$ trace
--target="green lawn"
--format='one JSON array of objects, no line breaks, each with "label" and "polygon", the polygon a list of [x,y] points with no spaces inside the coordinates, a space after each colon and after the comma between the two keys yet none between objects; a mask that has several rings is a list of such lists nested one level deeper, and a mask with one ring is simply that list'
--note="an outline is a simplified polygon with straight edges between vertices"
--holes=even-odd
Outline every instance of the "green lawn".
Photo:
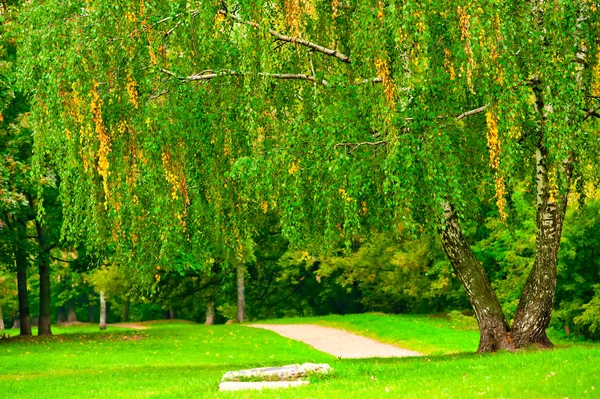
[{"label": "green lawn", "polygon": [[[600,397],[600,344],[570,344],[552,351],[531,351],[514,354],[477,355],[470,353],[444,355],[440,353],[475,350],[477,343],[477,333],[470,330],[456,329],[453,322],[424,316],[391,316],[371,314],[367,315],[333,316],[299,320],[291,318],[285,322],[315,322],[357,331],[433,355],[421,358],[392,359],[340,360],[314,350],[303,344],[283,338],[272,332],[235,325],[208,326],[179,323],[154,323],[146,330],[128,330],[112,327],[100,334],[95,326],[77,326],[54,330],[62,334],[49,338],[20,339],[15,338],[0,340],[0,394],[6,398],[120,397],[124,398],[139,397],[252,398],[256,397],[301,398],[448,397],[524,397],[573,398]],[[221,377],[227,370],[304,362],[329,362],[336,371],[333,378],[313,380],[310,386],[286,390],[240,393],[221,393],[216,390]]]}]

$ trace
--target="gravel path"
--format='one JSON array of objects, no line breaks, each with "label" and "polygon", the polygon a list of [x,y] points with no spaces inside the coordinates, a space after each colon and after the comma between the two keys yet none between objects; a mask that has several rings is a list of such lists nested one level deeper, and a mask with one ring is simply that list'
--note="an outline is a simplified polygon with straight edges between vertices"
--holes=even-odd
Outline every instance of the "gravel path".
[{"label": "gravel path", "polygon": [[358,358],[423,356],[420,353],[400,348],[392,345],[379,342],[372,339],[360,336],[338,329],[307,324],[276,325],[258,324],[250,324],[249,327],[261,328],[273,331],[285,337],[305,343],[320,351],[330,354],[339,358]]}]

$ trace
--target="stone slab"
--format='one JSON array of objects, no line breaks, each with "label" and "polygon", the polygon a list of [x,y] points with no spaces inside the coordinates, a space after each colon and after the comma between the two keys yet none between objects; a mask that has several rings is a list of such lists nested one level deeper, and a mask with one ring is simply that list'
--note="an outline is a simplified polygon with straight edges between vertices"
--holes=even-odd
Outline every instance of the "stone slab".
[{"label": "stone slab", "polygon": [[273,381],[251,382],[243,382],[228,381],[219,383],[219,390],[222,391],[254,390],[287,388],[308,385],[310,381]]},{"label": "stone slab", "polygon": [[305,363],[301,365],[296,364],[277,367],[269,367],[232,371],[227,372],[222,378],[222,382],[234,382],[248,380],[277,381],[290,381],[299,379],[313,373],[320,373],[327,374],[333,370],[328,364],[321,364]]}]

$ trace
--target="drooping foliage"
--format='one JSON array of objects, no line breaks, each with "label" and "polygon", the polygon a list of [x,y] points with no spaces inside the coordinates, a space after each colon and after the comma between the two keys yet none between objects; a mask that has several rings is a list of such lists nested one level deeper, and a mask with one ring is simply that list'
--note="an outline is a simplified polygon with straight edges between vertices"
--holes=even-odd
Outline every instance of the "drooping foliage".
[{"label": "drooping foliage", "polygon": [[[284,236],[294,244],[301,243],[312,252],[344,241],[349,248],[358,230],[389,230],[397,236],[419,230],[417,224],[440,227],[445,249],[467,291],[482,328],[482,351],[510,345],[504,314],[461,230],[459,219],[478,217],[480,201],[494,199],[500,223],[506,222],[514,188],[536,192],[536,259],[516,309],[516,345],[535,343],[551,345],[544,332],[549,322],[554,293],[556,262],[568,189],[574,181],[581,195],[585,184],[596,186],[599,136],[591,121],[600,116],[599,9],[594,1],[351,1],[289,0],[206,4],[192,1],[160,2],[142,0],[115,3],[106,1],[31,1],[21,13],[21,83],[31,97],[37,172],[49,164],[57,168],[65,213],[64,236],[73,241],[85,240],[98,251],[113,249],[120,262],[159,277],[155,270],[211,269],[213,265],[249,261],[258,216],[272,212],[279,216]],[[491,303],[495,320],[484,333],[484,309]],[[538,284],[545,274],[551,276],[548,284]]]}]

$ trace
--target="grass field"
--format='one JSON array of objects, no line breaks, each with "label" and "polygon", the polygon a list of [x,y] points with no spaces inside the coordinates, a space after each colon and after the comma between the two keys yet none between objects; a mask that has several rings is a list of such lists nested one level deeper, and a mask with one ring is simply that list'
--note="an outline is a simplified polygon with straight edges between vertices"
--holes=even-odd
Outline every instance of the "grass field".
[{"label": "grass field", "polygon": [[[53,330],[59,334],[49,338],[13,338],[0,340],[0,397],[15,398],[115,397],[128,398],[156,397],[237,398],[313,398],[444,397],[569,398],[600,397],[600,344],[559,342],[559,348],[551,351],[527,351],[515,354],[503,353],[484,355],[472,354],[477,345],[477,332],[447,320],[421,316],[393,316],[368,314],[284,320],[291,323],[308,322],[347,329],[428,354],[421,358],[349,360],[339,360],[271,332],[237,325],[206,326],[186,323],[149,323],[147,330],[133,330],[111,327],[105,332],[99,333],[96,326],[76,326]],[[336,370],[333,378],[313,379],[310,386],[285,390],[241,393],[217,392],[218,384],[223,374],[229,370],[306,362],[327,362]]]}]

